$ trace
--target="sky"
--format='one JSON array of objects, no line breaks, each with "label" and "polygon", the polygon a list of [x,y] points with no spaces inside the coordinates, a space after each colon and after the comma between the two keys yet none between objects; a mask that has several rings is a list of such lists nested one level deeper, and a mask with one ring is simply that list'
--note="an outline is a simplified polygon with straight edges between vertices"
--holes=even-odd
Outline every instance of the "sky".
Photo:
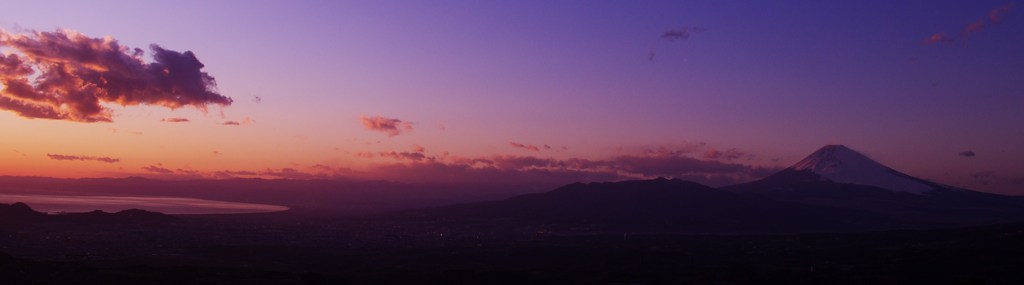
[{"label": "sky", "polygon": [[67,177],[113,177],[142,176],[175,179],[247,177],[278,178],[350,178],[421,182],[547,182],[598,181],[667,176],[719,186],[754,180],[791,165],[825,144],[844,144],[900,171],[929,180],[989,192],[1024,195],[1024,34],[1024,2],[986,1],[554,1],[246,1],[6,1],[0,13],[0,77],[0,131],[0,175]]}]

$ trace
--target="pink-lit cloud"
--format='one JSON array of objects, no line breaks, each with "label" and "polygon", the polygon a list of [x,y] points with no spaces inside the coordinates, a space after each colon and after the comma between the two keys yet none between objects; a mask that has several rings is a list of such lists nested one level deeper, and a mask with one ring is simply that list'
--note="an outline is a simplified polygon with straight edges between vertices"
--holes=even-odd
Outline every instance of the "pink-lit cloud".
[{"label": "pink-lit cloud", "polygon": [[204,110],[210,105],[230,106],[233,99],[217,94],[215,78],[201,70],[204,66],[191,51],[179,52],[165,49],[157,45],[151,45],[153,62],[144,62],[143,57],[145,52],[141,49],[123,46],[114,38],[92,38],[72,30],[59,30],[52,32],[33,31],[25,34],[16,34],[0,30],[0,47],[9,49],[11,53],[0,57],[0,109],[11,111],[23,117],[86,122],[112,122],[112,111],[100,104],[111,103],[124,106],[151,105],[167,107],[173,109],[189,106]]},{"label": "pink-lit cloud", "polygon": [[988,14],[988,18],[991,23],[998,23],[1002,22],[1005,17],[1005,15],[1009,13],[1013,8],[1013,3],[991,10]]},{"label": "pink-lit cloud", "polygon": [[943,32],[939,32],[941,33],[936,33],[934,34],[922,41],[922,43],[926,45],[937,44],[945,44],[954,42],[954,39],[950,37],[945,33]]},{"label": "pink-lit cloud", "polygon": [[982,19],[969,23],[961,30],[957,36],[959,38],[954,38],[943,32],[936,33],[923,40],[923,44],[927,45],[936,44],[945,44],[954,42],[958,40],[963,41],[966,45],[966,42],[971,35],[983,31],[989,24],[993,25],[1001,23],[1004,19],[1006,14],[1012,10],[1013,6],[1012,3],[1004,6],[990,10],[987,19]]},{"label": "pink-lit cloud", "polygon": [[413,127],[411,122],[407,122],[396,118],[390,118],[379,116],[373,116],[371,117],[363,116],[359,119],[367,130],[382,132],[387,133],[389,137],[397,136],[405,132],[413,131]]},{"label": "pink-lit cloud", "polygon": [[121,161],[117,158],[105,157],[86,156],[76,155],[51,154],[47,154],[47,157],[54,160],[71,161],[95,161],[107,163],[116,163]]},{"label": "pink-lit cloud", "polygon": [[422,146],[417,144],[413,144],[412,146],[412,150],[415,152],[420,153],[425,153],[426,151],[425,147]]}]

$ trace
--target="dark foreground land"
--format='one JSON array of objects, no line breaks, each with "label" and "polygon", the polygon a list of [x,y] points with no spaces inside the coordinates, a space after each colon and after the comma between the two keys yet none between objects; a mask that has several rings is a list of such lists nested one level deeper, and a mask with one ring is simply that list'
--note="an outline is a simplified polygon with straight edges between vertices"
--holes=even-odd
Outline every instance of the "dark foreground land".
[{"label": "dark foreground land", "polygon": [[1024,223],[953,229],[887,231],[858,233],[756,235],[646,234],[576,230],[547,231],[536,228],[503,227],[498,220],[490,227],[434,222],[406,222],[365,218],[335,218],[287,212],[267,214],[204,216],[183,216],[151,222],[110,223],[50,222],[0,225],[0,270],[2,284],[100,284],[123,283],[160,284],[1020,284],[1024,283]]}]

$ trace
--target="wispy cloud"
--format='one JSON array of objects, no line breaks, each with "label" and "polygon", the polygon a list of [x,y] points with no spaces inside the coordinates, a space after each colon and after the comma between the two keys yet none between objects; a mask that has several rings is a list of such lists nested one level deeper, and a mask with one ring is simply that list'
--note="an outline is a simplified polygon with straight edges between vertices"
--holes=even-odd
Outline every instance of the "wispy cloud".
[{"label": "wispy cloud", "polygon": [[407,122],[396,118],[391,118],[380,116],[373,116],[371,117],[363,116],[359,119],[367,130],[382,132],[387,133],[389,137],[397,136],[405,132],[413,131],[413,127],[411,122]]},{"label": "wispy cloud", "polygon": [[923,40],[922,43],[926,45],[939,44],[945,44],[952,43],[956,41],[963,41],[965,45],[969,37],[974,34],[982,31],[989,25],[993,25],[1001,23],[1005,19],[1005,15],[1009,13],[1013,7],[1012,3],[993,9],[988,12],[987,17],[967,24],[957,35],[957,38],[952,37],[943,32],[936,33]]},{"label": "wispy cloud", "polygon": [[937,43],[941,44],[950,43],[954,42],[954,39],[950,37],[945,33],[944,32],[940,32],[932,35],[924,40],[923,41],[922,43],[926,45],[937,44]]},{"label": "wispy cloud", "polygon": [[121,160],[117,158],[88,156],[74,155],[52,154],[47,154],[47,157],[54,160],[71,161],[95,161],[107,163],[116,163]]},{"label": "wispy cloud", "polygon": [[733,160],[741,158],[745,156],[753,156],[745,152],[740,151],[735,148],[731,148],[727,150],[723,151],[718,150],[711,148],[707,149],[703,155],[703,158],[708,159],[714,159]]},{"label": "wispy cloud", "polygon": [[162,164],[159,164],[155,165],[151,165],[144,167],[141,168],[146,171],[150,172],[162,174],[173,174],[174,172],[173,170],[163,167],[162,168]]},{"label": "wispy cloud", "polygon": [[988,14],[988,18],[991,23],[1001,23],[1005,17],[1005,15],[1009,13],[1014,7],[1013,3],[1010,3],[1001,7],[990,10]]},{"label": "wispy cloud", "polygon": [[705,32],[706,30],[705,28],[692,26],[686,26],[676,29],[672,29],[664,32],[661,36],[661,38],[671,41],[684,40],[688,39],[694,33]]},{"label": "wispy cloud", "polygon": [[552,148],[548,145],[541,145],[541,146],[530,144],[526,144],[510,141],[507,143],[514,148],[518,148],[525,149],[530,151],[539,152],[543,149],[544,150],[549,150]]},{"label": "wispy cloud", "polygon": [[381,157],[385,157],[392,158],[398,160],[422,161],[427,160],[432,158],[426,156],[423,152],[399,152],[391,151],[389,152],[380,152],[377,154]]},{"label": "wispy cloud", "polygon": [[22,117],[89,122],[112,122],[112,111],[101,104],[112,103],[125,106],[140,105],[152,105],[176,108],[191,106],[205,111],[208,105],[231,105],[232,99],[217,93],[215,78],[202,70],[204,66],[191,51],[179,52],[165,49],[155,44],[151,46],[153,61],[148,63],[142,60],[145,52],[141,49],[122,46],[117,40],[110,37],[92,38],[75,31],[62,29],[52,32],[33,31],[23,34],[16,34],[0,30],[0,48],[6,48],[13,52],[0,57],[0,85],[5,86],[0,92],[0,109],[14,112]]},{"label": "wispy cloud", "polygon": [[[660,35],[659,39],[667,40],[673,42],[677,41],[686,40],[690,38],[694,33],[698,33],[707,31],[707,29],[701,27],[691,26],[686,26],[676,29],[671,29],[664,32]],[[649,51],[648,56],[648,61],[654,61],[657,54],[657,49],[653,44]]]},{"label": "wispy cloud", "polygon": [[233,121],[231,120],[223,122],[222,125],[233,126],[247,125],[252,124],[253,120],[249,117],[245,117],[244,120],[240,121]]},{"label": "wispy cloud", "polygon": [[184,122],[188,122],[191,121],[187,118],[177,117],[173,117],[169,118],[165,118],[161,119],[161,122],[180,123]]},{"label": "wispy cloud", "polygon": [[417,144],[413,144],[412,147],[413,151],[419,153],[425,153],[426,151],[425,147],[422,146]]}]

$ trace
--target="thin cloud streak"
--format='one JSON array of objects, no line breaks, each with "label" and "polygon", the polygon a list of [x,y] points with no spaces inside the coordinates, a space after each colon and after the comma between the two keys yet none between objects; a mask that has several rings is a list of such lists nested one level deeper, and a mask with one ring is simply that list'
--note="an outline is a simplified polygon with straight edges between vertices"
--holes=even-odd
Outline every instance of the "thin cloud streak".
[{"label": "thin cloud streak", "polygon": [[161,119],[161,122],[180,123],[185,122],[190,122],[189,118],[173,117],[171,118],[165,118]]},{"label": "thin cloud streak", "polygon": [[76,155],[51,154],[50,154],[46,156],[53,160],[70,161],[95,161],[107,163],[116,163],[121,161],[117,158],[105,157],[84,156]]}]

